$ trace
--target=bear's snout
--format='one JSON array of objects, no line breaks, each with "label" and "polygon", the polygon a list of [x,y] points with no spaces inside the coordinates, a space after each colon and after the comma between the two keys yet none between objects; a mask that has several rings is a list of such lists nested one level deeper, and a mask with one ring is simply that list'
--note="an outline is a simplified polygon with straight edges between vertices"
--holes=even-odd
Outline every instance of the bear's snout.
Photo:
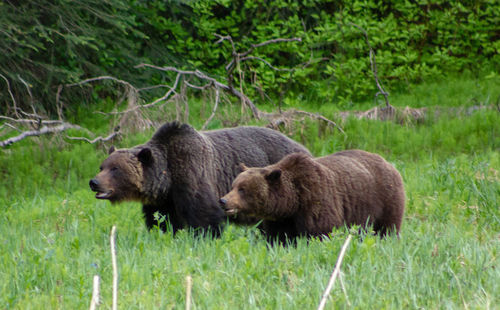
[{"label": "bear's snout", "polygon": [[219,200],[219,202],[221,207],[227,215],[236,215],[237,211],[234,205],[234,201],[231,200],[230,202],[225,198],[224,197]]},{"label": "bear's snout", "polygon": [[92,179],[89,181],[89,185],[92,191],[98,191],[99,183],[96,179]]}]

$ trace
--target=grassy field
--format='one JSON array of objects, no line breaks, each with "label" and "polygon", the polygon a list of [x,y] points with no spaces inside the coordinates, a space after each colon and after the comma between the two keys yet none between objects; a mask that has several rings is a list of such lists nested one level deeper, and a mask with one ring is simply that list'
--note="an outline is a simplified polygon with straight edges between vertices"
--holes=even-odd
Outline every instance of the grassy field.
[{"label": "grassy field", "polygon": [[[147,231],[141,217],[140,205],[135,203],[116,205],[96,200],[87,185],[106,156],[104,147],[75,142],[65,143],[60,138],[44,137],[20,142],[0,151],[0,309],[86,309],[90,304],[93,275],[101,275],[102,310],[111,307],[112,272],[109,245],[109,233],[113,225],[117,225],[117,247],[119,274],[119,309],[183,309],[185,304],[185,277],[192,276],[192,309],[316,309],[347,233],[343,230],[334,230],[330,241],[300,240],[296,247],[269,247],[255,228],[228,225],[221,238],[213,240],[194,236],[191,231],[183,230],[174,239],[169,232]],[[303,121],[287,131],[318,156],[349,148],[358,148],[380,153],[400,170],[406,186],[407,206],[401,237],[382,240],[371,236],[354,236],[344,259],[341,277],[345,291],[337,281],[326,306],[330,309],[500,309],[500,113],[494,109],[483,109],[468,115],[446,116],[416,124],[408,124],[350,119],[341,123],[346,135],[334,130],[322,130],[315,121]],[[392,104],[399,106],[442,106],[449,107],[494,104],[500,94],[499,80],[452,79],[411,88],[407,93],[391,96]],[[211,111],[191,101],[189,122],[199,128]],[[337,107],[296,102],[291,105],[333,117]],[[103,121],[83,108],[73,116],[88,127]],[[125,147],[149,140],[151,131],[124,138],[119,145]],[[351,109],[369,109],[372,103],[355,103]],[[222,121],[215,118],[210,128],[222,127]]]}]

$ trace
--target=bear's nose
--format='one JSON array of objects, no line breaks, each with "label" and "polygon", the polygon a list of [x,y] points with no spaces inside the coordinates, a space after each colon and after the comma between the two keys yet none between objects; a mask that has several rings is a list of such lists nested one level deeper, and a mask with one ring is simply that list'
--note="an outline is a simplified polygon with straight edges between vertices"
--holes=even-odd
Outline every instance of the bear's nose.
[{"label": "bear's nose", "polygon": [[95,179],[91,179],[89,183],[89,185],[92,191],[97,191],[98,185],[99,187],[99,182]]},{"label": "bear's nose", "polygon": [[219,201],[222,206],[226,205],[227,201],[227,200],[223,198],[222,197]]}]

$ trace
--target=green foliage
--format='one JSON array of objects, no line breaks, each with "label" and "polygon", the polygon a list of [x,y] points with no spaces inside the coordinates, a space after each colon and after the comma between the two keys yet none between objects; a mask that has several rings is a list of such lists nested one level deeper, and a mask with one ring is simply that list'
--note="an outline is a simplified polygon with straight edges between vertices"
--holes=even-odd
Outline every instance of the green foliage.
[{"label": "green foliage", "polygon": [[[275,44],[259,48],[254,53],[278,68],[295,68],[293,72],[271,70],[264,62],[256,60],[244,62],[241,68],[245,73],[244,77],[236,76],[236,82],[262,89],[274,99],[283,94],[287,99],[302,96],[323,103],[347,103],[371,97],[378,91],[373,80],[369,58],[369,50],[363,34],[355,25],[366,29],[371,47],[375,50],[379,79],[391,89],[403,88],[412,83],[439,77],[448,72],[484,71],[483,67],[494,66],[486,72],[498,72],[500,63],[496,25],[500,14],[500,6],[495,5],[496,1],[463,2],[434,1],[426,2],[362,0],[358,1],[197,1],[182,3],[165,7],[155,12],[169,22],[163,24],[165,36],[169,39],[167,47],[171,53],[184,59],[187,67],[193,67],[224,76],[224,65],[231,60],[231,48],[228,41],[216,46],[214,33],[231,36],[234,40],[238,51],[244,51],[252,44],[275,38],[301,37],[302,43]],[[259,98],[258,92],[251,87],[245,87],[253,98]],[[183,21],[181,30],[178,22]]]},{"label": "green foliage", "polygon": [[[85,77],[103,75],[113,71],[120,74],[123,79],[132,78],[128,67],[138,61],[137,51],[140,47],[140,41],[147,38],[138,28],[134,15],[130,14],[130,8],[127,1],[121,0],[53,1],[37,0],[35,1],[12,1],[0,3],[0,39],[2,43],[0,58],[0,73],[9,79],[14,97],[21,107],[27,107],[32,100],[36,107],[43,108],[50,112],[54,108],[55,94],[60,84],[76,82]],[[6,84],[2,81],[0,101],[5,102],[11,101]],[[75,103],[82,99],[68,97],[69,103]],[[0,112],[4,112],[6,105],[2,104]],[[34,98],[29,97],[28,86]],[[107,92],[115,93],[109,88]],[[79,92],[73,92],[73,96]]]},{"label": "green foliage", "polygon": [[[53,111],[58,85],[100,75],[112,75],[138,86],[158,84],[169,80],[169,76],[132,68],[142,61],[160,65],[172,65],[186,69],[196,68],[219,77],[225,76],[224,66],[231,60],[231,45],[226,41],[216,45],[215,33],[232,36],[238,51],[245,51],[253,44],[277,38],[299,37],[303,41],[274,44],[257,48],[254,54],[278,68],[294,68],[293,72],[273,70],[263,62],[256,59],[245,61],[235,75],[235,85],[241,84],[255,101],[268,102],[269,98],[260,96],[262,89],[274,100],[282,99],[285,103],[298,97],[324,104],[347,104],[372,97],[377,91],[373,79],[364,35],[354,24],[365,29],[375,53],[380,81],[390,90],[404,89],[413,83],[438,78],[450,72],[486,73],[495,76],[500,69],[498,29],[500,10],[497,0],[466,1],[452,2],[441,0],[425,1],[367,0],[345,1],[316,0],[300,1],[228,0],[208,1],[135,1],[117,0],[55,1],[38,0],[34,1],[12,1],[0,3],[0,52],[0,73],[8,79],[18,105],[27,109],[31,101],[49,112]],[[93,99],[87,92],[77,88],[63,89],[61,96],[67,108]],[[0,87],[0,112],[5,113],[6,104],[12,101],[3,78]],[[94,96],[101,98],[117,93],[116,85],[104,83],[104,87],[95,90]],[[31,89],[33,100],[29,95],[26,84]]]}]

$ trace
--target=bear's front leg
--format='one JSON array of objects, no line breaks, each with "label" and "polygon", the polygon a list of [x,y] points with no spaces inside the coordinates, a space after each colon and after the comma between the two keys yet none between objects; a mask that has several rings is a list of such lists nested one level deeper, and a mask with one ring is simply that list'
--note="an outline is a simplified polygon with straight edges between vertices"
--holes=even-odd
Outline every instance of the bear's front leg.
[{"label": "bear's front leg", "polygon": [[162,207],[155,205],[148,204],[144,204],[142,209],[147,229],[150,230],[156,226],[160,228],[163,232],[167,232],[167,223],[172,227],[172,231],[174,235],[178,230],[182,228],[183,224],[179,220],[174,212],[169,211],[167,207]]},{"label": "bear's front leg", "polygon": [[226,218],[222,208],[219,207],[218,202],[212,190],[202,184],[197,184],[200,186],[195,190],[189,186],[176,187],[172,191],[172,197],[176,212],[190,228],[194,228],[197,232],[208,233],[215,237],[219,237],[222,231],[222,226],[225,219]]}]

